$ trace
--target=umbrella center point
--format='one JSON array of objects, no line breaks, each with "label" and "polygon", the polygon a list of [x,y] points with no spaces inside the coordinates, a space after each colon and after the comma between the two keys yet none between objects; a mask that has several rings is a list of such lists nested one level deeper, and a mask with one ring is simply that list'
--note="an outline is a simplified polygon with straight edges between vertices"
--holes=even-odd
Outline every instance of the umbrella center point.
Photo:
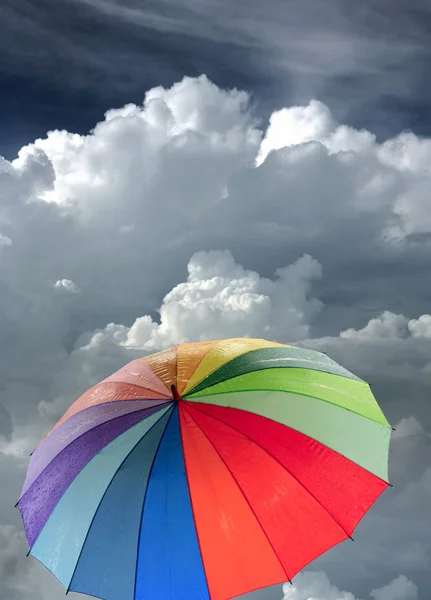
[{"label": "umbrella center point", "polygon": [[171,386],[171,388],[173,399],[176,402],[178,402],[182,400],[181,396],[180,396],[176,387],[173,383]]}]

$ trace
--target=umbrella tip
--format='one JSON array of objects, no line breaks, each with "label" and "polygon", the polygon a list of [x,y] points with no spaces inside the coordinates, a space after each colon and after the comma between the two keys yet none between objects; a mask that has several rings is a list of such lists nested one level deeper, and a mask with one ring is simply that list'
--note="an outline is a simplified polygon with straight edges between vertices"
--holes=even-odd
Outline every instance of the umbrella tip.
[{"label": "umbrella tip", "polygon": [[171,386],[171,390],[173,398],[173,399],[175,402],[179,402],[181,400],[181,396],[179,394],[175,384],[172,384]]}]

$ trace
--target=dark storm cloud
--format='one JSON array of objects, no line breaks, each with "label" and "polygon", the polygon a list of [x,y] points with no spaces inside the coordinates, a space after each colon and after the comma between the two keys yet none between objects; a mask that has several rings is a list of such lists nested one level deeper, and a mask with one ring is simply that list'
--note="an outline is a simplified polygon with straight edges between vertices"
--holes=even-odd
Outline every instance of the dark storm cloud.
[{"label": "dark storm cloud", "polygon": [[38,136],[50,128],[66,128],[81,132],[88,130],[107,108],[131,101],[141,102],[144,90],[159,84],[169,85],[184,75],[206,74],[219,85],[247,89],[258,94],[263,116],[280,104],[302,103],[316,97],[328,103],[338,118],[359,126],[365,126],[382,136],[410,127],[423,134],[431,130],[426,108],[431,97],[429,82],[430,46],[428,32],[431,8],[418,0],[349,3],[333,0],[323,3],[313,0],[233,3],[227,0],[172,2],[145,2],[138,0],[5,0],[0,10],[0,81],[3,93],[0,103],[5,123],[0,151],[10,155],[25,142],[24,134]]},{"label": "dark storm cloud", "polygon": [[[166,31],[161,31],[156,20],[148,19],[138,11],[129,12],[125,2],[112,11],[109,4],[76,0],[30,2],[19,0],[10,2],[2,9],[1,36],[1,66],[4,73],[27,75],[34,70],[48,78],[45,83],[53,85],[57,80],[66,85],[69,80],[70,88],[76,91],[87,89],[97,93],[121,89],[130,90],[142,89],[142,78],[161,79],[174,76],[179,72],[186,73],[191,67],[196,71],[201,70],[206,60],[211,61],[223,72],[235,71],[238,60],[246,61],[247,55],[233,54],[230,61],[225,63],[217,54],[216,41],[182,30],[173,16],[172,26]],[[226,40],[226,53],[234,52],[236,44],[234,40]],[[163,5],[154,6],[154,11],[163,10]],[[127,19],[121,17],[124,10]],[[68,67],[64,72],[60,67]]]}]

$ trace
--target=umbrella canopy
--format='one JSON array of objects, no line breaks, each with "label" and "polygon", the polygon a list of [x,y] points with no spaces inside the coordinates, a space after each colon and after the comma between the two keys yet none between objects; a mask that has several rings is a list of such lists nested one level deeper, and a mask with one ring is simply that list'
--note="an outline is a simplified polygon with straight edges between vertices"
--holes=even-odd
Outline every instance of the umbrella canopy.
[{"label": "umbrella canopy", "polygon": [[31,554],[46,566],[67,589],[107,600],[225,600],[256,589],[291,579],[304,566],[331,547],[350,537],[362,517],[388,485],[388,456],[391,428],[366,383],[319,352],[248,338],[185,344],[133,361],[85,393],[70,408],[33,453],[18,506],[24,523]]}]

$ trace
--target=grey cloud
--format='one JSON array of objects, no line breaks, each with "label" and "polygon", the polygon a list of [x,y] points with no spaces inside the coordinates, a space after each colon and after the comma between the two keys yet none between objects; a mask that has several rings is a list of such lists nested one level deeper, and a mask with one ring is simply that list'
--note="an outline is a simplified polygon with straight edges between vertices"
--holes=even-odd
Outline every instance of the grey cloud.
[{"label": "grey cloud", "polygon": [[316,96],[329,104],[341,119],[348,118],[380,129],[382,134],[398,125],[399,113],[403,115],[405,123],[415,125],[415,115],[408,113],[407,101],[420,102],[420,98],[429,98],[429,89],[425,83],[430,54],[426,24],[430,17],[429,8],[419,0],[376,3],[370,0],[348,8],[339,0],[330,0],[323,5],[316,0],[292,1],[273,0],[265,4],[255,1],[233,6],[226,0],[214,0],[205,3],[189,0],[179,5],[169,0],[154,2],[107,0],[72,0],[60,3],[48,0],[35,3],[16,0],[5,4],[2,10],[0,46],[3,71],[27,77],[29,71],[49,85],[65,84],[75,93],[112,94],[114,88],[138,93],[143,81],[152,85],[162,77],[165,83],[171,83],[184,73],[196,74],[204,71],[226,82],[253,86],[274,109],[274,94],[291,102],[305,102]]},{"label": "grey cloud", "polygon": [[10,414],[2,404],[0,404],[0,435],[2,435],[8,440],[10,440],[13,429],[12,420]]}]

